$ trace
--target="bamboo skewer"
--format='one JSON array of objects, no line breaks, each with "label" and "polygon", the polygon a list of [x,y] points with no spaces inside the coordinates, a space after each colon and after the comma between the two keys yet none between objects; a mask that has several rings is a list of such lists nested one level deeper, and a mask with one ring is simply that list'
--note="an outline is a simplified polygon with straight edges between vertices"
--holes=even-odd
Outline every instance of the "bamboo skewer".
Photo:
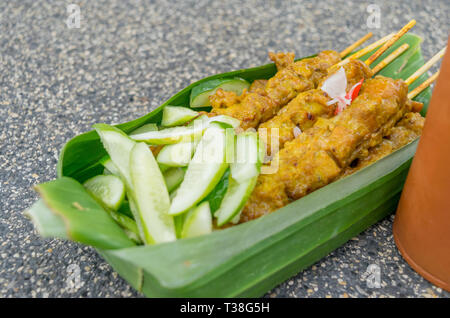
[{"label": "bamboo skewer", "polygon": [[446,50],[446,47],[445,47],[435,55],[421,67],[415,72],[405,81],[408,85],[412,83],[413,82],[424,73],[434,64],[443,57],[444,54]]},{"label": "bamboo skewer", "polygon": [[409,48],[409,44],[405,43],[398,48],[394,51],[387,57],[379,63],[372,69],[373,73],[374,74],[378,73],[378,72],[390,63],[404,52]]},{"label": "bamboo skewer", "polygon": [[413,19],[408,23],[398,32],[390,39],[378,50],[364,62],[368,65],[372,64],[381,54],[382,54],[390,47],[402,36],[410,30],[416,23],[417,22]]},{"label": "bamboo skewer", "polygon": [[429,86],[438,78],[440,71],[438,71],[435,73],[425,81],[417,87],[407,94],[409,99],[413,99],[415,97],[425,89]]},{"label": "bamboo skewer", "polygon": [[[416,80],[428,70],[432,66],[440,60],[443,56],[447,47],[445,47],[441,50],[429,60],[421,67],[405,80],[405,82],[408,86]],[[429,86],[438,78],[440,72],[439,70],[417,87],[408,93],[408,98],[411,99],[417,96],[421,92]]]},{"label": "bamboo skewer", "polygon": [[371,44],[355,53],[338,63],[331,67],[338,67],[342,66],[346,64],[351,60],[357,59],[366,54],[370,52],[383,44],[393,37],[395,34],[393,33],[386,36]]},{"label": "bamboo skewer", "polygon": [[349,46],[341,52],[340,53],[341,58],[343,58],[350,53],[356,48],[360,46],[361,44],[365,42],[373,36],[373,34],[371,31],[364,36]]}]

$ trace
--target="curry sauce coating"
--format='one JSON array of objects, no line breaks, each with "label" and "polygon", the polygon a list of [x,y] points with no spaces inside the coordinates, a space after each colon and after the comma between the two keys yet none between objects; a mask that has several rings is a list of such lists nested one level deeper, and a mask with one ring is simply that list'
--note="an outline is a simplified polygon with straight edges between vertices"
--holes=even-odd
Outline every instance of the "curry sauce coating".
[{"label": "curry sauce coating", "polygon": [[257,93],[263,95],[265,94],[264,90],[266,85],[267,85],[268,80],[262,79],[257,79],[259,80],[254,80],[250,86],[248,92],[251,93]]},{"label": "curry sauce coating", "polygon": [[[336,105],[326,105],[330,100],[329,96],[320,89],[313,89],[299,94],[278,112],[276,116],[265,122],[259,126],[258,130],[265,129],[261,135],[267,136],[266,141],[267,153],[271,155],[271,140],[272,138],[271,129],[275,128],[278,129],[278,148],[283,148],[285,143],[295,138],[294,130],[296,126],[302,131],[312,127],[319,117],[329,118],[335,115]],[[345,71],[347,79],[347,92],[358,82],[369,78],[373,76],[371,69],[364,63],[359,60],[352,60],[343,67]],[[319,85],[319,88],[325,79],[335,73],[332,73],[325,77]]]},{"label": "curry sauce coating", "polygon": [[210,98],[213,113],[231,116],[240,120],[242,129],[255,128],[262,122],[266,121],[275,116],[279,109],[285,105],[301,92],[314,88],[326,74],[329,67],[340,61],[339,53],[332,51],[325,51],[318,54],[316,57],[305,59],[295,62],[293,54],[289,54],[279,53],[270,55],[275,62],[278,68],[278,72],[266,82],[264,88],[255,86],[251,91],[245,91],[239,96],[232,92],[226,92],[221,89],[217,90]]},{"label": "curry sauce coating", "polygon": [[266,85],[265,91],[268,97],[275,101],[279,108],[285,105],[301,92],[317,87],[319,83],[327,74],[327,70],[332,66],[341,60],[339,53],[332,50],[320,52],[316,57],[309,58],[294,62],[293,58],[288,62],[281,63],[276,59],[280,59],[279,55],[270,54],[271,59],[281,68],[273,77],[269,79]]},{"label": "curry sauce coating", "polygon": [[274,101],[268,97],[257,93],[250,93],[244,90],[244,91],[239,97],[233,92],[218,89],[214,95],[210,96],[210,101],[213,108],[211,112],[216,115],[227,115],[239,119],[241,123],[240,127],[245,129],[257,127],[259,123],[272,117],[276,107]]},{"label": "curry sauce coating", "polygon": [[367,155],[361,158],[355,159],[355,164],[347,168],[344,172],[341,177],[344,177],[353,173],[373,163],[413,141],[421,135],[426,119],[416,112],[408,112],[391,130],[388,135],[384,137],[383,141],[378,145],[369,149]]},{"label": "curry sauce coating", "polygon": [[407,85],[402,81],[378,76],[373,79],[369,79],[361,88],[361,94],[340,114],[306,131],[293,140],[286,143],[284,148],[277,153],[274,159],[278,166],[278,171],[273,174],[261,176],[241,215],[241,222],[245,222],[276,210],[282,202],[286,203],[300,198],[315,190],[328,184],[340,176],[352,160],[368,149],[382,142],[382,137],[386,135],[407,110]]}]

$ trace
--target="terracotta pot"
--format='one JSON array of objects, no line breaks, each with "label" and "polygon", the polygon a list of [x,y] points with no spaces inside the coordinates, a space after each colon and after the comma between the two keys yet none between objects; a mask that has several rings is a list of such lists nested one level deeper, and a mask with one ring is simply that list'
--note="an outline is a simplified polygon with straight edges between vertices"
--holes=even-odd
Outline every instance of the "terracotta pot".
[{"label": "terracotta pot", "polygon": [[426,279],[445,290],[450,291],[450,55],[447,51],[443,61],[440,74],[430,103],[425,125],[401,198],[396,215],[393,229],[395,242],[402,255],[411,266],[415,270]]}]

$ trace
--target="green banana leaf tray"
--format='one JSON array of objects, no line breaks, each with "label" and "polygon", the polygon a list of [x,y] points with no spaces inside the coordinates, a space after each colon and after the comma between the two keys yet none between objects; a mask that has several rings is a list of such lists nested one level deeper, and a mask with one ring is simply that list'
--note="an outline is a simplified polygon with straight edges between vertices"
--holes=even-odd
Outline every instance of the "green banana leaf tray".
[{"label": "green banana leaf tray", "polygon": [[[86,192],[80,183],[104,171],[99,161],[106,153],[95,130],[72,138],[62,149],[58,165],[58,179],[36,187],[42,198],[28,211],[41,235],[69,239],[95,247],[105,260],[135,289],[150,297],[253,297],[262,295],[280,283],[306,268],[395,210],[417,145],[417,140],[362,170],[318,190],[264,217],[204,236],[156,245],[137,246],[124,235],[121,230]],[[273,63],[258,67],[229,72],[208,77],[192,84],[173,96],[152,112],[138,119],[116,126],[127,133],[145,124],[160,121],[163,108],[167,105],[178,106],[188,106],[191,89],[199,84],[212,79],[239,77],[251,81],[273,76],[277,71]],[[409,43],[409,49],[379,74],[386,76],[405,79],[424,63],[420,48],[421,38],[412,34],[406,34],[377,61],[379,61],[403,43]],[[426,89],[414,99],[424,103],[423,115],[425,115],[431,95],[430,89]],[[424,74],[411,86],[411,90],[428,77]]]}]

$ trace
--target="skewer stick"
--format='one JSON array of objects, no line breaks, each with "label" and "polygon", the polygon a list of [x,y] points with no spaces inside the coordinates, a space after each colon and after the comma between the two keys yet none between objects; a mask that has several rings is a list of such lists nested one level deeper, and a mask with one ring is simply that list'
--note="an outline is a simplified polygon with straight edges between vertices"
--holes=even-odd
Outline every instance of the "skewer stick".
[{"label": "skewer stick", "polygon": [[417,87],[410,92],[407,95],[409,99],[413,99],[415,97],[425,89],[429,86],[438,78],[440,71],[438,71],[435,73],[425,81]]},{"label": "skewer stick", "polygon": [[371,31],[364,36],[349,46],[341,52],[340,53],[341,58],[343,58],[350,53],[356,48],[373,36],[373,34]]},{"label": "skewer stick", "polygon": [[383,60],[379,63],[372,69],[373,73],[374,74],[378,73],[378,72],[390,63],[404,52],[409,48],[409,44],[405,43],[404,43]]},{"label": "skewer stick", "polygon": [[434,64],[440,59],[442,58],[445,52],[446,48],[445,46],[442,50],[435,55],[421,67],[408,78],[405,82],[408,86],[424,73]]},{"label": "skewer stick", "polygon": [[373,43],[362,49],[350,56],[338,63],[331,67],[336,67],[338,68],[346,64],[351,60],[357,59],[366,54],[370,52],[383,44],[393,37],[396,34],[392,33],[384,37]]},{"label": "skewer stick", "polygon": [[370,65],[382,54],[390,47],[402,36],[412,28],[416,23],[414,19],[409,22],[398,32],[390,39],[378,50],[364,62],[368,65]]}]

